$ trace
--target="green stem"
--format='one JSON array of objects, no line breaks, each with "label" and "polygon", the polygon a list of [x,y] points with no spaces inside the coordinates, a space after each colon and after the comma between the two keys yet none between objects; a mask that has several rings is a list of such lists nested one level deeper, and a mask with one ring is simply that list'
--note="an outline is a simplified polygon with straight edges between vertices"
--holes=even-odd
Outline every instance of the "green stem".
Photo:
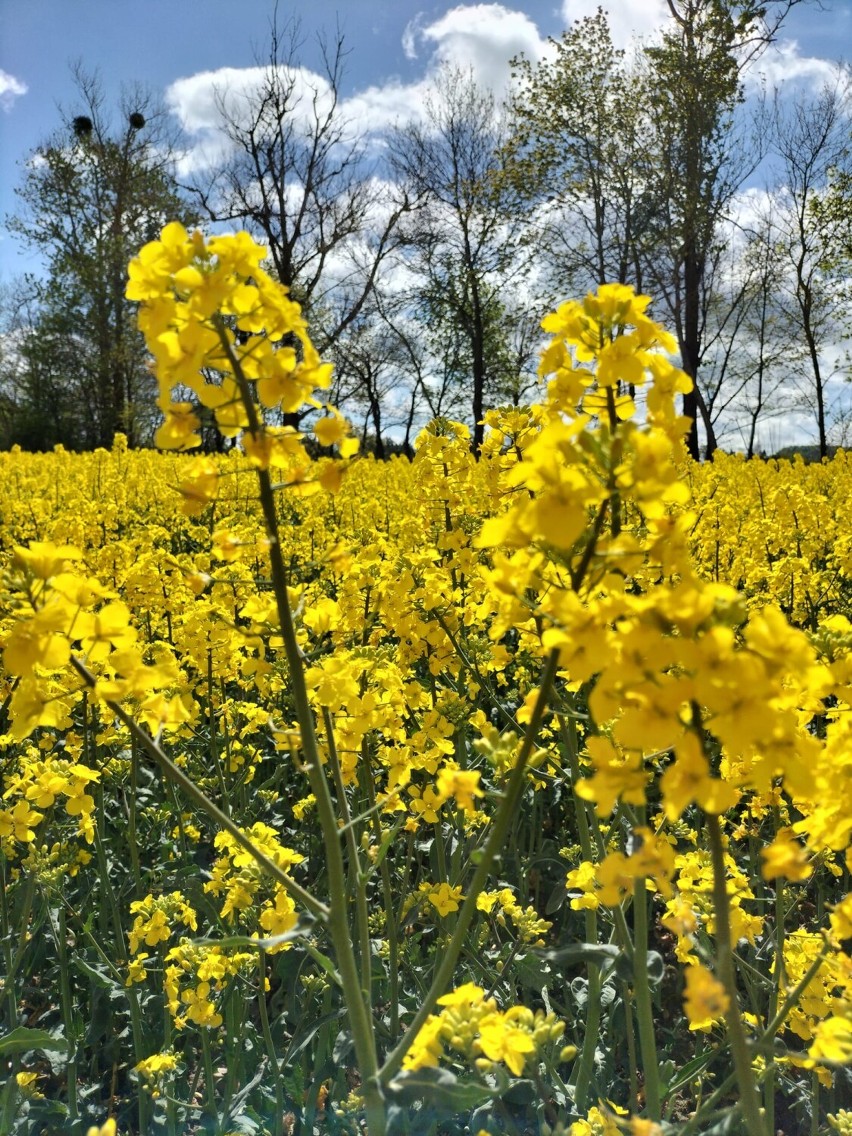
[{"label": "green stem", "polygon": [[[767,1019],[771,1020],[776,1014],[781,991],[785,983],[784,953],[785,923],[784,895],[783,880],[775,880],[775,942],[774,946],[775,960],[775,971],[770,993]],[[774,1063],[770,1061],[763,1084],[763,1097],[768,1132],[775,1132],[775,1086],[776,1080]]]},{"label": "green stem", "polygon": [[810,1128],[810,1136],[818,1136],[819,1130],[819,1119],[820,1105],[819,1101],[820,1093],[820,1082],[816,1070],[813,1070],[811,1074],[811,1105]]},{"label": "green stem", "polygon": [[18,944],[12,956],[12,928],[7,903],[12,889],[6,875],[6,856],[0,856],[2,867],[2,879],[0,879],[0,922],[7,960],[7,972],[4,986],[10,1010],[9,1023],[12,1028],[17,1024],[18,1015],[14,984],[14,978],[27,950],[30,940],[30,921],[36,885],[36,876],[27,872],[24,894],[24,900],[20,914],[15,916],[19,927]]},{"label": "green stem", "polygon": [[77,1096],[77,1072],[78,1052],[76,1030],[73,1011],[73,1000],[70,985],[70,965],[68,956],[65,908],[60,905],[57,914],[55,932],[60,970],[60,995],[61,1009],[67,1044],[68,1059],[65,1070],[67,1083],[68,1115],[72,1132],[76,1132],[79,1115]]},{"label": "green stem", "polygon": [[[593,863],[596,857],[601,860],[606,856],[609,836],[613,831],[619,818],[618,805],[606,837],[601,829],[596,812],[590,804],[582,801],[575,795],[575,813],[583,856],[586,861]],[[560,715],[560,730],[569,760],[572,787],[580,781],[580,769],[578,757],[579,748],[576,730],[576,720],[572,714]],[[633,960],[633,943],[622,906],[618,905],[610,910],[614,925],[616,940],[632,966]]]},{"label": "green stem", "polygon": [[638,1068],[633,1018],[633,995],[628,982],[622,982],[622,998],[625,1018],[626,1041],[628,1056],[629,1078],[629,1109],[632,1114],[638,1111],[638,1097],[639,1093]]},{"label": "green stem", "polygon": [[223,811],[229,816],[231,812],[230,802],[218,743],[213,690],[213,670],[212,649],[208,649],[207,656],[208,733],[209,751],[217,777],[221,794]]},{"label": "green stem", "polygon": [[349,810],[333,728],[332,716],[327,708],[323,706],[322,711],[330,765],[337,795],[343,834],[347,847],[349,872],[352,878],[352,892],[355,903],[361,973],[361,990],[367,1006],[371,1006],[371,953],[369,929],[369,913],[366,894],[367,873],[362,868],[355,830]]},{"label": "green stem", "polygon": [[652,999],[648,973],[648,907],[646,883],[643,877],[635,881],[633,905],[634,917],[634,954],[633,965],[636,1012],[648,1115],[652,1121],[659,1122],[661,1118],[661,1106],[658,1063],[654,1028]]},{"label": "green stem", "polygon": [[781,1006],[767,1025],[760,1038],[760,1043],[771,1042],[790,1012],[797,1004],[802,994],[821,967],[831,947],[827,940],[816,957],[809,966],[797,984],[787,996]]},{"label": "green stem", "polygon": [[307,771],[314,795],[323,838],[330,900],[327,918],[328,929],[337,954],[340,975],[365,1097],[368,1128],[372,1136],[382,1136],[387,1125],[383,1098],[377,1078],[378,1064],[372,1015],[363,993],[348,920],[346,874],[337,818],[322,763],[303,670],[301,654],[287,594],[286,575],[276,528],[274,499],[268,472],[261,470],[258,474],[261,490],[261,499],[269,537],[273,585],[289,669],[291,688]]},{"label": "green stem", "polygon": [[480,687],[488,696],[491,703],[495,706],[511,728],[519,732],[520,728],[514,716],[506,710],[499,695],[479,669],[474,661],[466,652],[438,608],[429,612],[431,616],[436,620],[450,641],[457,655]]},{"label": "green stem", "polygon": [[713,870],[713,898],[716,928],[716,972],[727,993],[728,1005],[725,1016],[736,1076],[739,1087],[743,1115],[749,1136],[767,1136],[742,1020],[739,1010],[735,965],[731,939],[731,923],[722,834],[718,816],[708,813],[706,820]]},{"label": "green stem", "polygon": [[[385,916],[385,932],[388,943],[389,992],[389,1030],[392,1041],[396,1042],[399,1032],[399,955],[398,922],[393,902],[393,894],[390,872],[386,855],[382,855],[379,867]],[[365,737],[361,747],[361,776],[364,783],[369,807],[368,811],[377,847],[381,849],[385,839],[380,816],[378,815],[374,780],[370,766],[369,743]]]},{"label": "green stem", "polygon": [[[134,1057],[136,1062],[150,1054],[150,1045],[145,1046],[139,1003],[135,987],[125,985],[126,976],[119,970],[115,959],[106,952],[88,926],[86,920],[57,892],[51,890],[50,895],[56,904],[65,908],[66,918],[70,916],[74,922],[75,932],[85,939],[97,955],[104,967],[110,974],[116,986],[124,990],[130,1015]],[[139,1130],[143,1133],[147,1131],[149,1103],[145,1093],[138,1093]],[[126,952],[123,948],[124,941],[122,933],[117,941],[121,944],[121,949],[113,953],[119,955],[117,962],[122,963],[126,960]]]},{"label": "green stem", "polygon": [[224,1051],[222,1063],[225,1069],[224,1083],[220,1098],[219,1108],[224,1115],[230,1112],[232,1099],[240,1084],[244,1084],[247,1078],[243,1076],[243,1033],[247,1017],[246,1006],[240,988],[232,979],[224,997]]},{"label": "green stem", "polygon": [[[0,881],[0,934],[2,938],[6,974],[3,985],[7,1003],[8,1020],[8,1030],[13,1030],[18,1024],[18,1007],[14,979],[18,965],[12,955],[11,933],[11,925],[8,908],[9,890],[6,873],[7,858],[0,853],[0,867],[2,874]],[[18,1091],[16,1078],[20,1065],[20,1057],[16,1052],[9,1060],[9,1067],[3,1071],[7,1076],[2,1097],[2,1110],[0,1110],[0,1132],[11,1132],[17,1104]]]},{"label": "green stem", "polygon": [[706,1121],[716,1103],[723,1098],[736,1086],[737,1080],[736,1074],[732,1073],[704,1100],[700,1104],[696,1111],[679,1132],[679,1136],[693,1136]]},{"label": "green stem", "polygon": [[281,1079],[281,1072],[269,1022],[266,993],[266,952],[261,948],[258,953],[258,1003],[261,1028],[272,1071],[273,1087],[275,1098],[275,1115],[271,1136],[283,1136],[284,1128],[284,1097]]},{"label": "green stem", "polygon": [[[587,1010],[582,1050],[574,1072],[574,1097],[577,1108],[580,1112],[586,1111],[598,1044],[601,1015],[601,967],[594,962],[588,965]],[[579,755],[579,743],[574,716],[559,714],[559,729],[571,774],[572,786],[576,786],[580,778]],[[574,810],[581,850],[584,860],[592,863],[595,858],[591,835],[590,820],[586,804],[574,792],[573,797]],[[598,944],[598,928],[597,911],[587,908],[584,912],[584,934],[586,943]]]},{"label": "green stem", "polygon": [[131,739],[131,774],[130,797],[128,804],[128,826],[127,841],[129,849],[131,870],[134,883],[134,897],[138,899],[142,894],[141,870],[139,852],[139,846],[137,832],[139,749],[135,739]]},{"label": "green stem", "polygon": [[219,1129],[215,1082],[215,1076],[213,1064],[209,1029],[203,1026],[200,1030],[201,1034],[204,1071],[205,1091],[205,1110],[211,1121],[215,1119],[217,1133]]},{"label": "green stem", "polygon": [[[822,965],[829,951],[829,945],[826,941],[820,951],[762,1033],[757,1042],[758,1048],[771,1043],[789,1013],[797,1004],[801,996]],[[724,1098],[732,1087],[737,1083],[737,1075],[735,1071],[719,1085],[707,1099],[703,1101],[700,1108],[684,1127],[680,1136],[692,1136],[706,1120],[710,1111],[718,1101]]]}]

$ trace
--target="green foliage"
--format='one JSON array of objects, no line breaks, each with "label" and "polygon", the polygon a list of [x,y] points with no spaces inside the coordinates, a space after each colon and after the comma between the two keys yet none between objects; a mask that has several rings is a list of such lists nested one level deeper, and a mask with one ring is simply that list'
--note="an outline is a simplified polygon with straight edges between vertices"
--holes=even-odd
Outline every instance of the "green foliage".
[{"label": "green foliage", "polygon": [[[505,148],[506,174],[519,194],[531,205],[546,206],[544,236],[551,253],[550,275],[555,293],[580,292],[609,280],[639,283],[635,254],[634,205],[645,142],[643,95],[633,63],[613,46],[608,20],[602,11],[577,21],[552,44],[554,56],[534,63],[522,56],[513,61],[516,84],[512,100],[512,132]],[[570,212],[572,225],[563,225],[566,210]]]},{"label": "green foliage", "polygon": [[109,447],[116,432],[125,432],[133,444],[151,439],[151,385],[144,342],[135,326],[133,306],[124,297],[127,261],[157,232],[165,217],[191,218],[174,181],[164,113],[140,90],[127,96],[120,109],[121,123],[114,127],[106,110],[98,79],[78,69],[74,76],[86,114],[66,119],[60,129],[31,155],[18,194],[22,208],[9,222],[9,229],[44,258],[45,279],[26,279],[22,292],[32,300],[14,319],[13,351],[7,353],[4,387],[8,391],[3,444],[42,450],[60,442],[70,448]]}]

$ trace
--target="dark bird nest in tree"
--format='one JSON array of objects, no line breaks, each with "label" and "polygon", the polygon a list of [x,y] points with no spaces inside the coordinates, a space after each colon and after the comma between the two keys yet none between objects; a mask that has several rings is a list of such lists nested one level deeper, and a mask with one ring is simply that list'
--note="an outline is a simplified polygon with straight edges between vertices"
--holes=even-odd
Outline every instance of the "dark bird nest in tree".
[{"label": "dark bird nest in tree", "polygon": [[132,112],[129,116],[128,120],[132,129],[139,130],[145,126],[145,118],[140,112]]},{"label": "dark bird nest in tree", "polygon": [[87,137],[92,134],[93,126],[93,122],[88,116],[82,115],[74,117],[72,125],[74,132],[77,137]]}]

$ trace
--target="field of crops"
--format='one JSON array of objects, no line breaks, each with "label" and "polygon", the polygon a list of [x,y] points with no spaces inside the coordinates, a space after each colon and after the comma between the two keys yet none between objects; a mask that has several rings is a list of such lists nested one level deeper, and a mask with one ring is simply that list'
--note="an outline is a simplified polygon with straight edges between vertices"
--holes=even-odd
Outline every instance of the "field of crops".
[{"label": "field of crops", "polygon": [[294,411],[328,380],[294,308],[260,272],[249,241],[191,239],[171,225],[130,270],[161,384],[162,446],[190,444],[199,420],[172,390],[190,388],[237,446],[219,457],[130,451],[120,436],[109,453],[0,454],[2,699],[0,836],[2,971],[0,1132],[133,1134],[556,1133],[585,1136],[852,1132],[852,854],[852,523],[852,466],[843,452],[824,465],[718,458],[702,467],[685,461],[676,399],[689,380],[666,359],[672,343],[627,288],[611,287],[546,319],[548,395],[538,407],[489,412],[484,452],[474,459],[465,427],[439,419],[421,434],[415,460],[356,458],[344,421],[325,408],[313,432],[330,456],[314,460],[279,414]]}]

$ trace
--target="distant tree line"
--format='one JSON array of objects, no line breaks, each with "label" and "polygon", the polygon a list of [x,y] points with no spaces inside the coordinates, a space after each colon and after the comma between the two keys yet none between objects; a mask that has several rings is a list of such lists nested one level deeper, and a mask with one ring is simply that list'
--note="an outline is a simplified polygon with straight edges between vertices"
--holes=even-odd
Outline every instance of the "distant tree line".
[{"label": "distant tree line", "polygon": [[[135,445],[150,445],[157,422],[156,394],[132,306],[124,298],[127,262],[169,219],[203,227],[246,228],[268,246],[271,269],[304,307],[318,348],[337,365],[331,400],[347,413],[375,453],[409,452],[418,428],[433,415],[467,420],[478,445],[486,408],[534,398],[540,318],[550,307],[608,280],[629,283],[654,297],[654,315],[676,332],[681,364],[696,381],[683,409],[695,422],[688,442],[694,455],[710,456],[718,445],[757,452],[780,416],[807,416],[820,453],[847,441],[852,421],[844,389],[852,251],[852,85],[843,64],[816,95],[744,100],[744,72],[777,37],[796,0],[669,0],[671,20],[661,39],[629,54],[615,48],[603,11],[572,24],[541,61],[518,58],[508,104],[502,105],[467,72],[445,68],[435,81],[421,118],[396,125],[373,149],[342,112],[343,40],[323,44],[319,78],[301,68],[298,28],[271,25],[261,82],[245,92],[221,91],[218,102],[223,154],[213,166],[179,179],[180,139],[169,115],[140,89],[126,92],[116,112],[107,107],[97,76],[75,69],[79,104],[25,164],[17,209],[7,228],[41,254],[45,274],[17,281],[0,302],[0,448],[108,447],[119,430]],[[766,192],[743,193],[764,172]]]}]

